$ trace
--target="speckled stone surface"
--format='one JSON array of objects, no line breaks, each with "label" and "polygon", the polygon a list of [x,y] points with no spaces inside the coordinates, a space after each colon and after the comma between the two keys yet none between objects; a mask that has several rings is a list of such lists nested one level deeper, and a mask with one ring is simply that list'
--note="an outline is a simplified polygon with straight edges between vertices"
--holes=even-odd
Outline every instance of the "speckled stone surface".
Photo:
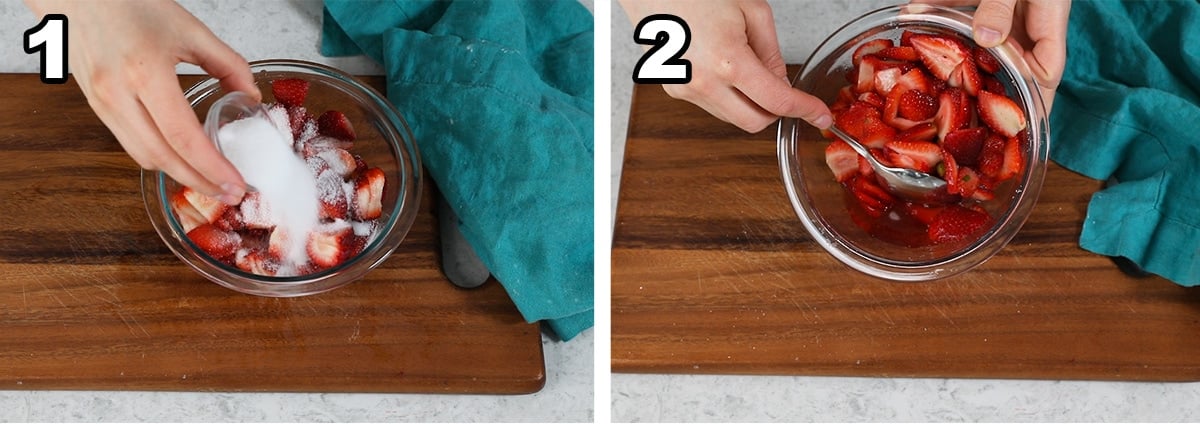
[{"label": "speckled stone surface", "polygon": [[[1147,421],[1192,422],[1200,420],[1200,384],[1009,380],[931,379],[887,379],[818,377],[613,374],[611,381],[612,422],[831,421],[890,421],[894,422],[967,421],[1034,422],[1063,421]],[[771,1],[783,54],[788,63],[802,63],[822,39],[841,24],[863,13],[898,1],[874,0],[783,0]],[[632,69],[642,49],[632,42],[632,26],[619,6],[614,1],[612,25],[612,213],[615,214],[632,87]],[[662,89],[651,85],[642,89]]]},{"label": "speckled stone surface", "polygon": [[[0,391],[0,422],[66,422],[190,421],[213,422],[237,421],[264,422],[308,421],[323,422],[379,422],[396,421],[441,422],[592,422],[594,410],[594,331],[588,330],[567,344],[543,337],[547,377],[544,389],[532,395],[504,396],[418,395],[315,393],[206,393],[70,391]],[[382,74],[382,68],[363,57],[327,58],[318,55],[321,0],[270,0],[256,1],[226,0],[180,0],[181,4],[205,23],[219,37],[250,60],[271,58],[295,58],[327,64],[355,74]],[[35,73],[38,65],[38,56],[24,54],[21,45],[23,31],[37,22],[20,0],[0,0],[0,72]],[[195,66],[179,66],[180,73],[200,73]],[[591,0],[582,1],[591,8]]]}]

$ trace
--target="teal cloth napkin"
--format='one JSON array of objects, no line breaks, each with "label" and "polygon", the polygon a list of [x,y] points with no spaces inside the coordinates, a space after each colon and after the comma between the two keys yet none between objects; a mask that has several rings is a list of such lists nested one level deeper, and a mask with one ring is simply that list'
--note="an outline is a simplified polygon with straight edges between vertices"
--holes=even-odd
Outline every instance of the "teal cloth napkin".
[{"label": "teal cloth napkin", "polygon": [[461,220],[463,234],[529,322],[543,321],[564,341],[593,326],[594,290],[593,17],[579,2],[555,0],[433,1],[383,1],[329,0],[325,2],[321,52],[325,56],[366,55],[378,61],[386,71],[388,98],[408,120],[428,171]]},{"label": "teal cloth napkin", "polygon": [[1051,114],[1052,141],[1051,158],[1065,167],[1095,179],[1117,181],[1091,197],[1080,241],[1081,248],[1100,254],[1126,257],[1147,271],[1162,276],[1184,286],[1200,285],[1200,4],[1196,1],[1141,1],[1085,0],[1073,2],[1068,31],[1068,63]]}]

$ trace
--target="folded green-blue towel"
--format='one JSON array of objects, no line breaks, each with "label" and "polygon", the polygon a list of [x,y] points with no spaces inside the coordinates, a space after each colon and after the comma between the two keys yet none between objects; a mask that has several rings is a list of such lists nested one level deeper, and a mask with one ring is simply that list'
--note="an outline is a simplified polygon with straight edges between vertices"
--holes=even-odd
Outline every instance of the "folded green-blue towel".
[{"label": "folded green-blue towel", "polygon": [[546,0],[446,1],[364,1],[326,0],[321,49],[323,56],[367,55],[382,64],[387,73],[387,96],[409,123],[421,153],[423,163],[458,216],[463,235],[504,288],[528,322],[545,321],[565,341],[593,325],[594,285],[594,136],[593,18],[589,11],[576,1]]},{"label": "folded green-blue towel", "polygon": [[1186,286],[1200,285],[1200,3],[1194,0],[1132,1],[1104,0],[1074,1],[1069,19],[1067,66],[1051,114],[1052,141],[1051,158],[1067,168],[1096,179],[1117,182],[1094,194],[1089,204],[1080,242],[1082,248],[1102,255],[1126,257],[1145,270]]}]

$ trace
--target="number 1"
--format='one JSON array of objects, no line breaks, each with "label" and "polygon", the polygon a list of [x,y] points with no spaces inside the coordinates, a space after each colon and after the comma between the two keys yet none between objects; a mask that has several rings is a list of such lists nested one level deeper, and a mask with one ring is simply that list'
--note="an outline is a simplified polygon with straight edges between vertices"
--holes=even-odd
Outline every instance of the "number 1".
[{"label": "number 1", "polygon": [[66,82],[67,78],[67,17],[62,14],[47,14],[40,23],[24,32],[24,51],[28,54],[40,53],[40,78],[43,83],[50,84],[61,84]]}]

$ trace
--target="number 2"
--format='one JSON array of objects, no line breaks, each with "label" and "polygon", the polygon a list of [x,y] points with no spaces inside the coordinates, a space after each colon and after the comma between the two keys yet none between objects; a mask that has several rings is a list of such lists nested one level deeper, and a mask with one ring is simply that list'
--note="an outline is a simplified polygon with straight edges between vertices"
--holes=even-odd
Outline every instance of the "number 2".
[{"label": "number 2", "polygon": [[24,32],[24,51],[28,54],[40,53],[40,78],[43,83],[50,84],[61,84],[67,81],[67,17],[62,14],[47,14],[40,23]]},{"label": "number 2", "polygon": [[690,30],[685,21],[675,15],[661,14],[647,16],[638,24],[634,32],[634,39],[638,44],[653,45],[639,60],[633,71],[633,82],[640,84],[685,84],[691,82],[692,72],[690,61],[680,58],[690,44]]}]

